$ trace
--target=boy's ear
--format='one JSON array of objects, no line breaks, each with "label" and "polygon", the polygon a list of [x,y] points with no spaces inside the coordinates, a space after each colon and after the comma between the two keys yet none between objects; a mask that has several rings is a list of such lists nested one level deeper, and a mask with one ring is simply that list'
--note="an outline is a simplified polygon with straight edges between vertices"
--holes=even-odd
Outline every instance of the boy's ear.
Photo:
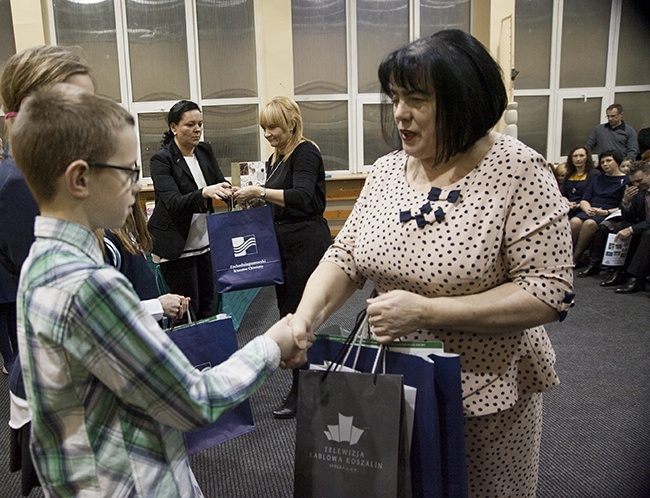
[{"label": "boy's ear", "polygon": [[69,193],[74,197],[81,199],[89,196],[88,183],[90,172],[90,167],[85,160],[75,160],[67,166],[63,176],[64,184]]}]

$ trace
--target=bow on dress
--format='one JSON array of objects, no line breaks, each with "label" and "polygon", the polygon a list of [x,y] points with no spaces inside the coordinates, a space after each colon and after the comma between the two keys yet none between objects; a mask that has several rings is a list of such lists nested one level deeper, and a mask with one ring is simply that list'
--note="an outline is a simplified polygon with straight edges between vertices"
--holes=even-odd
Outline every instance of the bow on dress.
[{"label": "bow on dress", "polygon": [[432,224],[435,222],[442,222],[445,218],[445,213],[440,206],[433,212],[433,216],[424,216],[430,214],[433,210],[432,202],[444,200],[452,204],[459,199],[461,191],[459,190],[445,191],[436,187],[432,187],[429,192],[427,198],[429,200],[414,212],[412,210],[400,211],[400,222],[403,223],[415,219],[418,227],[421,228],[428,224]]}]

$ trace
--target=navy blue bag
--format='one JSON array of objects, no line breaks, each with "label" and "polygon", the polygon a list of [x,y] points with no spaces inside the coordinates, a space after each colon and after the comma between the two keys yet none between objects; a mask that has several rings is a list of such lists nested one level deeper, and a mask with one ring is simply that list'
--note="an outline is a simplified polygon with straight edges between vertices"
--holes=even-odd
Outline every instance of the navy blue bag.
[{"label": "navy blue bag", "polygon": [[[403,375],[404,384],[417,388],[410,459],[412,497],[445,497],[462,498],[468,495],[460,367],[459,358],[455,355],[428,355],[433,362],[429,362],[418,356],[394,352],[389,349],[385,352],[385,373]],[[309,350],[309,361],[313,364],[319,364],[335,360],[344,345],[345,338],[329,336],[317,336],[318,338]],[[377,352],[376,347],[354,345],[346,365],[362,372],[371,372]]]},{"label": "navy blue bag", "polygon": [[[235,332],[231,318],[210,317],[206,319],[181,326],[168,330],[168,335],[195,367],[201,370],[217,365],[228,359],[238,348]],[[245,400],[231,411],[220,416],[218,420],[209,426],[199,430],[185,433],[188,454],[194,454],[221,443],[247,433],[255,429],[252,413],[249,400]]]},{"label": "navy blue bag", "polygon": [[217,293],[274,285],[284,283],[282,265],[270,206],[264,206],[215,214],[207,217],[207,222],[213,270]]}]

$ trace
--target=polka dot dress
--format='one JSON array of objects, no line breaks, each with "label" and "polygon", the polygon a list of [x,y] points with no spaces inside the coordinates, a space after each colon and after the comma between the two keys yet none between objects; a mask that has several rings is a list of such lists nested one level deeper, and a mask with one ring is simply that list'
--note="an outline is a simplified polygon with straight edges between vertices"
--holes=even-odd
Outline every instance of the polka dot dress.
[{"label": "polka dot dress", "polygon": [[[376,162],[350,217],[323,259],[338,265],[361,287],[367,279],[372,280],[378,293],[401,289],[429,297],[470,295],[486,291],[507,282],[514,282],[564,316],[571,303],[572,279],[571,245],[566,206],[562,200],[550,167],[541,156],[515,139],[504,135],[499,137],[483,159],[469,174],[454,184],[425,193],[408,184],[405,174],[407,155],[402,151],[391,153]],[[459,354],[461,363],[470,488],[475,488],[478,496],[510,496],[501,492],[483,492],[481,485],[494,480],[493,472],[502,473],[516,482],[526,480],[535,490],[540,437],[531,436],[541,422],[541,408],[538,414],[532,408],[520,409],[519,399],[529,400],[531,394],[547,391],[559,383],[554,370],[555,354],[543,326],[496,335],[471,331],[419,330],[407,335],[406,340],[443,340],[446,352]],[[493,443],[478,443],[476,427],[503,412],[508,417],[518,417],[515,431],[506,431],[504,419],[494,429],[507,439],[496,438]],[[510,447],[515,449],[521,465],[494,467],[494,453],[506,460]]]}]

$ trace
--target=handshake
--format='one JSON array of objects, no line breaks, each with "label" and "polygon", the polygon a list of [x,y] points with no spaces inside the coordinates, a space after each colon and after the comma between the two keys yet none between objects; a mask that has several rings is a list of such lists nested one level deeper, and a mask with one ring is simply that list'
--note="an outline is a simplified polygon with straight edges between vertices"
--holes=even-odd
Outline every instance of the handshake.
[{"label": "handshake", "polygon": [[296,315],[288,314],[268,329],[265,335],[275,341],[278,345],[281,351],[281,361],[280,365],[282,368],[293,369],[301,366],[307,361],[307,349],[312,345],[315,340],[315,336],[309,323],[302,317]]}]

